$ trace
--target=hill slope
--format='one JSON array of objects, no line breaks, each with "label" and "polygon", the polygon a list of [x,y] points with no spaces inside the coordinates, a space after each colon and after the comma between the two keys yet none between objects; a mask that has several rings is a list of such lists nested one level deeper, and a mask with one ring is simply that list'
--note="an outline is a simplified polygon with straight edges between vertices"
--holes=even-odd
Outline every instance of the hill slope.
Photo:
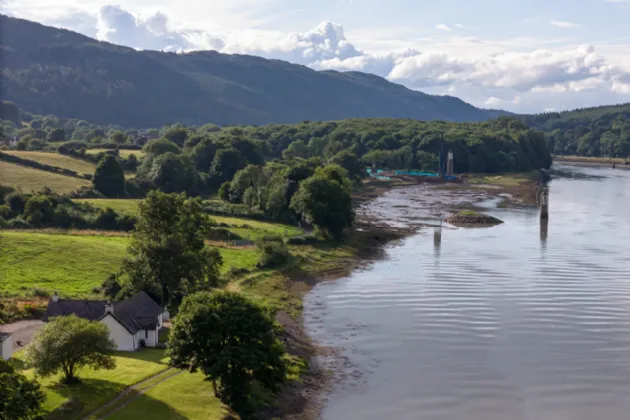
[{"label": "hill slope", "polygon": [[54,114],[60,117],[85,119],[98,124],[116,124],[129,127],[158,126],[174,122],[197,125],[210,122],[223,125],[233,124],[295,123],[304,120],[333,120],[361,117],[411,118],[424,120],[479,121],[495,117],[495,113],[479,109],[456,98],[448,96],[434,96],[411,90],[376,76],[358,72],[315,71],[303,66],[251,56],[222,54],[210,51],[179,54],[136,50],[98,41],[73,32],[45,26],[32,22],[0,15],[2,76],[0,83],[0,98],[14,101],[22,108],[38,114]]}]

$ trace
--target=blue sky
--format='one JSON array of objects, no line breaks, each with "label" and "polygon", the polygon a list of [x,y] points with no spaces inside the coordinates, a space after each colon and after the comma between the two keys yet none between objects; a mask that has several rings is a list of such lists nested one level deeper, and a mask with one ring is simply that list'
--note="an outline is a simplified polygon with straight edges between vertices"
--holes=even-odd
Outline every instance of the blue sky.
[{"label": "blue sky", "polygon": [[78,31],[96,38],[137,48],[176,51],[212,49],[227,53],[242,53],[282,59],[320,69],[357,70],[374,73],[411,88],[431,93],[455,95],[477,106],[500,108],[518,112],[539,112],[630,101],[630,0],[476,0],[417,0],[307,0],[120,0],[116,2],[95,0],[3,0],[0,12]]}]

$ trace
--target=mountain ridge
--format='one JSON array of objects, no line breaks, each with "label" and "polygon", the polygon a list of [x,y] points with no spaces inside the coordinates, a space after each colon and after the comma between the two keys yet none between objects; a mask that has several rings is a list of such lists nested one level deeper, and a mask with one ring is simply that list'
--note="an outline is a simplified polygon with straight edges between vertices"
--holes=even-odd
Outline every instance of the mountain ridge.
[{"label": "mountain ridge", "polygon": [[247,55],[230,55],[212,51],[198,51],[180,54],[147,50],[143,51],[96,40],[72,31],[50,27],[26,20],[0,15],[2,64],[1,99],[13,101],[22,108],[38,114],[53,114],[61,117],[82,119],[98,124],[116,124],[128,127],[151,127],[176,122],[192,125],[210,123],[222,125],[246,124],[295,123],[305,120],[324,121],[351,118],[409,118],[423,120],[482,121],[511,113],[477,108],[455,97],[431,95],[410,89],[375,75],[359,72],[317,71],[302,65]]}]

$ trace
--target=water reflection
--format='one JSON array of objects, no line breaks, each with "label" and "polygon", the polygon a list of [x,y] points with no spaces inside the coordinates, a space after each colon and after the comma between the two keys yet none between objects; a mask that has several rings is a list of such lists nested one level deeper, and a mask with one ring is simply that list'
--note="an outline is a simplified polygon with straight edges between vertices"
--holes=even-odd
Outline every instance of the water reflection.
[{"label": "water reflection", "polygon": [[548,231],[549,219],[547,218],[540,218],[540,237],[541,249],[546,252],[547,245]]},{"label": "water reflection", "polygon": [[434,255],[438,260],[441,252],[442,228],[440,227],[434,227],[433,237],[434,249]]}]

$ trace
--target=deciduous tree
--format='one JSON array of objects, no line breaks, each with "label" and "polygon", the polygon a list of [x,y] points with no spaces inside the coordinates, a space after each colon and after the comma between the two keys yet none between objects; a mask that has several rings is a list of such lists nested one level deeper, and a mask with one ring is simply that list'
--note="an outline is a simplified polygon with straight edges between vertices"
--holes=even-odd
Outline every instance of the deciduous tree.
[{"label": "deciduous tree", "polygon": [[217,250],[205,245],[205,239],[212,226],[212,220],[205,214],[199,199],[187,198],[185,194],[165,194],[154,190],[140,203],[138,221],[132,236],[127,258],[123,262],[123,270],[129,275],[129,287],[134,290],[145,290],[151,294],[160,296],[162,306],[169,306],[174,312],[184,295],[216,286],[222,259]]},{"label": "deciduous tree", "polygon": [[42,413],[42,406],[46,398],[39,385],[36,381],[28,379],[16,370],[12,364],[0,358],[0,420],[28,420],[37,419]]},{"label": "deciduous tree", "polygon": [[36,374],[46,378],[60,371],[64,374],[63,382],[68,383],[76,383],[79,379],[76,375],[78,369],[85,366],[89,366],[93,369],[114,369],[116,365],[113,353],[116,349],[114,342],[109,339],[109,331],[107,326],[101,322],[85,320],[74,315],[54,317],[48,322],[43,329],[37,332],[26,350],[26,357],[28,364],[34,367]]},{"label": "deciduous tree", "polygon": [[125,179],[124,172],[117,159],[113,155],[106,154],[99,163],[95,171],[92,182],[95,189],[108,197],[122,197],[125,193]]},{"label": "deciduous tree", "polygon": [[169,346],[167,353],[173,366],[194,372],[200,370],[213,385],[215,395],[237,412],[243,418],[250,418],[265,403],[260,398],[260,389],[269,393],[277,391],[285,379],[286,367],[283,359],[284,349],[274,333],[275,327],[271,314],[245,297],[235,292],[216,291],[212,293],[198,293],[185,298],[175,319],[169,340]]}]

